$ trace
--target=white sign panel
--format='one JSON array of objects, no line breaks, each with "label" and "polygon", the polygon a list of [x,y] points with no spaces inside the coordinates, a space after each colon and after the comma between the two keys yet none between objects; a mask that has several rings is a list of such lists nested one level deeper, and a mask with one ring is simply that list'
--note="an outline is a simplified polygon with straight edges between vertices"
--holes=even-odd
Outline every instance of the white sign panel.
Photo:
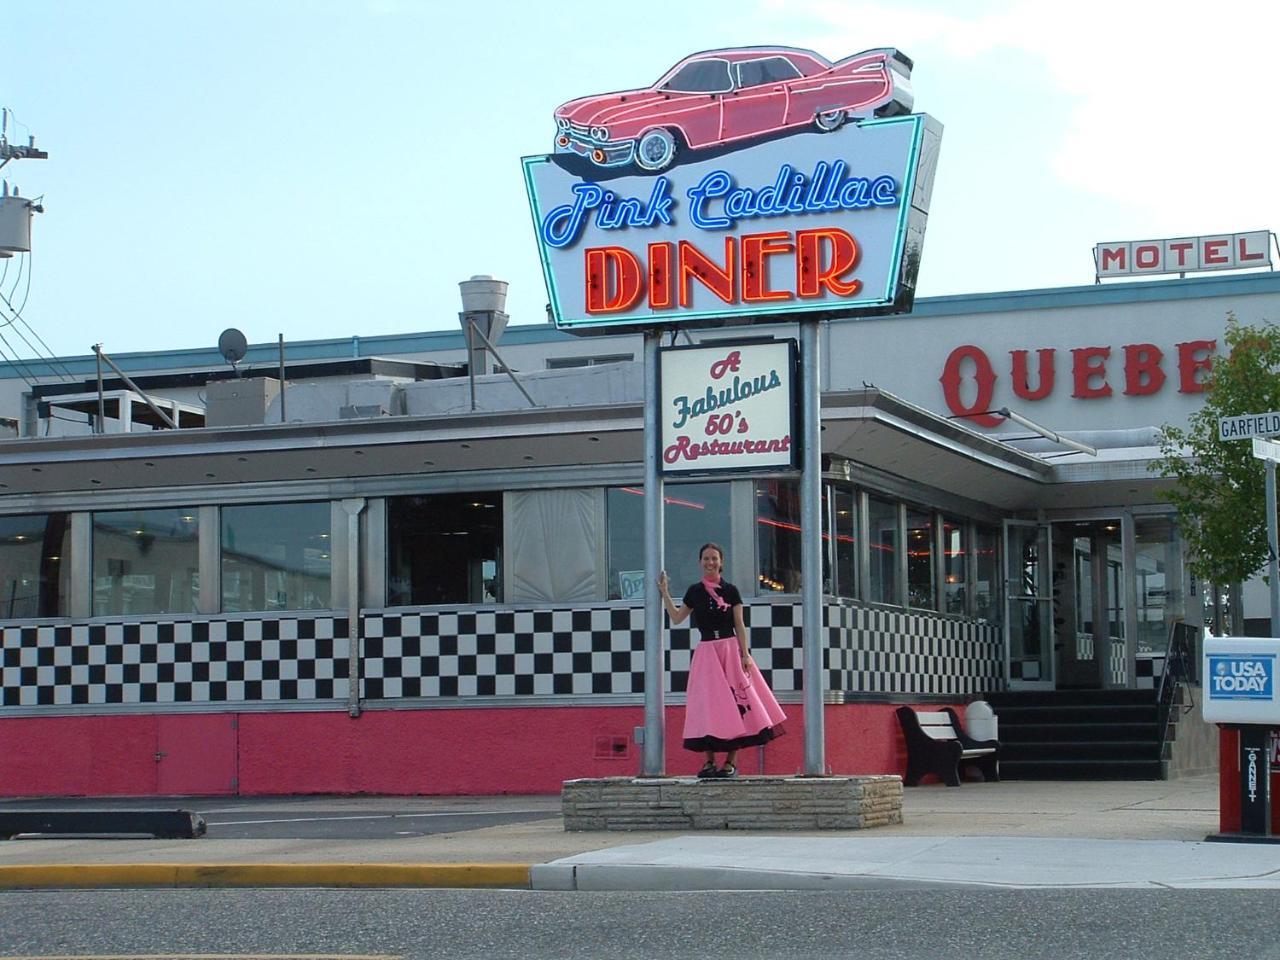
[{"label": "white sign panel", "polygon": [[1202,658],[1204,690],[1203,719],[1208,722],[1272,725],[1280,723],[1280,701],[1277,697],[1277,664],[1280,660],[1280,639],[1244,637],[1205,637]]},{"label": "white sign panel", "polygon": [[795,341],[780,340],[754,343],[723,341],[707,346],[666,348],[660,352],[659,420],[661,431],[661,465],[664,475],[731,470],[794,469],[799,460],[796,442]]},{"label": "white sign panel", "polygon": [[1249,414],[1219,418],[1219,439],[1224,440],[1233,440],[1280,435],[1280,412],[1270,412],[1261,414]]},{"label": "white sign panel", "polygon": [[1099,278],[1240,269],[1271,266],[1270,231],[1251,232],[1153,240],[1101,243],[1094,247],[1096,274]]},{"label": "white sign panel", "polygon": [[1254,458],[1264,460],[1270,460],[1274,462],[1280,462],[1280,443],[1257,437],[1252,438],[1252,453]]}]

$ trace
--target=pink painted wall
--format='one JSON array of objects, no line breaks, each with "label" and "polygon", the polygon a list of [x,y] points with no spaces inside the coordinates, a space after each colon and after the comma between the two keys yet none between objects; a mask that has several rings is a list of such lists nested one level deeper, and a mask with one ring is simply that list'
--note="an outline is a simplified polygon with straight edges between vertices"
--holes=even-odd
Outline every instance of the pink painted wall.
[{"label": "pink painted wall", "polygon": [[[155,795],[161,785],[166,793],[232,792],[221,784],[237,783],[234,792],[249,795],[324,793],[418,794],[556,794],[566,779],[637,774],[643,749],[632,742],[633,729],[644,724],[641,706],[370,711],[355,719],[342,712],[240,713],[235,737],[223,735],[233,715],[55,717],[0,719],[0,796]],[[905,749],[892,704],[846,704],[826,706],[826,757],[831,773],[872,774],[905,772]],[[804,771],[803,707],[788,703],[787,734],[764,748],[763,770],[757,747],[741,751],[738,764],[744,773],[793,774]],[[701,766],[702,757],[681,748],[682,706],[667,709],[667,774],[689,774]],[[207,775],[211,764],[222,772],[213,791]],[[201,778],[183,779],[186,768],[204,771]],[[191,765],[188,759],[203,756],[203,764]],[[155,759],[161,741],[165,757]]]},{"label": "pink painted wall", "polygon": [[0,720],[0,796],[148,795],[156,792],[156,772],[157,716],[113,716],[109,717],[25,717]]}]

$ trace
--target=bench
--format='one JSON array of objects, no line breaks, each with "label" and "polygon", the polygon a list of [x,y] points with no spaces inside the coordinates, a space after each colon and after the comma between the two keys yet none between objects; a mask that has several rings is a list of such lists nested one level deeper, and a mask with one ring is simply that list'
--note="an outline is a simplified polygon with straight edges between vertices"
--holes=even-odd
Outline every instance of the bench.
[{"label": "bench", "polygon": [[907,744],[908,762],[904,785],[915,787],[926,774],[936,774],[949,786],[959,786],[961,782],[960,770],[963,765],[974,765],[980,769],[986,782],[998,782],[998,740],[976,741],[965,734],[960,720],[953,709],[947,708],[941,711],[926,712],[903,706],[896,711]]}]

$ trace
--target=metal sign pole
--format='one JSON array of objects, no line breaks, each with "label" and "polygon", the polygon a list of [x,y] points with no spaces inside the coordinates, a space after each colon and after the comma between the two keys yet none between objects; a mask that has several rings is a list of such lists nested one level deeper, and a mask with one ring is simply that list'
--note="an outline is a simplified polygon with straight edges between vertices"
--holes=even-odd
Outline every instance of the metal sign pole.
[{"label": "metal sign pole", "polygon": [[801,410],[802,414],[801,545],[804,741],[804,770],[806,775],[820,776],[826,774],[824,698],[826,683],[823,617],[821,510],[820,382],[818,321],[808,320],[800,324],[801,346]]},{"label": "metal sign pole", "polygon": [[645,402],[644,409],[644,524],[645,530],[644,633],[645,652],[643,774],[647,776],[662,776],[665,768],[665,735],[664,712],[665,677],[664,662],[664,609],[656,583],[663,564],[664,542],[664,501],[663,480],[659,460],[659,346],[662,332],[651,329],[645,332],[644,351]]},{"label": "metal sign pole", "polygon": [[1265,462],[1267,524],[1269,553],[1268,570],[1270,597],[1270,636],[1280,638],[1280,577],[1278,573],[1277,538],[1276,467],[1275,461],[1267,458]]}]

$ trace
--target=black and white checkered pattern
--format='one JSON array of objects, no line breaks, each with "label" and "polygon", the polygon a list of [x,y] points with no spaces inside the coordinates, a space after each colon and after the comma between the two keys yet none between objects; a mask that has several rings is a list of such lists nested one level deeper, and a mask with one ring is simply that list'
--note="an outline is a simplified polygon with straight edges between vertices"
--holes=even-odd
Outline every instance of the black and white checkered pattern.
[{"label": "black and white checkered pattern", "polygon": [[938,615],[923,611],[865,607],[849,603],[827,606],[829,688],[854,694],[915,694],[964,696],[999,689],[1003,681],[1003,640],[998,626]]},{"label": "black and white checkered pattern", "polygon": [[[347,621],[340,617],[260,618],[13,626],[0,629],[0,716],[7,709],[75,712],[75,708],[173,705],[179,708],[229,704],[300,707],[346,700],[348,667]],[[427,609],[369,613],[362,617],[360,698],[377,704],[482,697],[637,697],[644,692],[644,613],[642,607],[603,605],[578,610],[511,609],[446,612]],[[825,609],[831,694],[969,694],[995,688],[1000,676],[1002,653],[997,629],[925,613],[866,608],[843,602]],[[793,698],[803,689],[802,609],[798,603],[750,604],[745,612],[754,659],[775,693]],[[694,631],[679,627],[668,632],[667,676],[676,703],[686,689]]]},{"label": "black and white checkered pattern", "polygon": [[0,713],[3,708],[159,704],[189,705],[254,702],[300,702],[347,697],[348,658],[346,619],[316,618],[109,623],[11,627],[0,630]]}]

